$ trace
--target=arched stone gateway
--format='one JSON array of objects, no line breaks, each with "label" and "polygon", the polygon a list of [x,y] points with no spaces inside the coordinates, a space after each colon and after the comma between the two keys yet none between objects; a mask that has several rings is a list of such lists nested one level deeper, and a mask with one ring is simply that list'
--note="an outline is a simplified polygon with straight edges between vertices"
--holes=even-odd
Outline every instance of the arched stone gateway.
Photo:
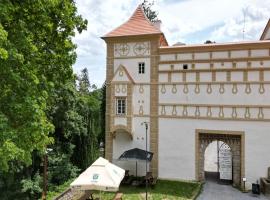
[{"label": "arched stone gateway", "polygon": [[243,132],[233,131],[223,131],[203,130],[196,130],[196,179],[200,181],[204,181],[205,179],[204,168],[204,159],[205,151],[208,145],[214,141],[221,141],[227,144],[231,148],[232,156],[232,181],[234,186],[241,187],[242,183],[242,179],[244,176],[244,134]]}]

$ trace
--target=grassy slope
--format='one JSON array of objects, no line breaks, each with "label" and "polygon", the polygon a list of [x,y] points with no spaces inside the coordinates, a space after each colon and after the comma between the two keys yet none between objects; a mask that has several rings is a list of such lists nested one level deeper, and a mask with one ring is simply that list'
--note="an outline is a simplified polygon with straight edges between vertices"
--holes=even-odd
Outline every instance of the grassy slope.
[{"label": "grassy slope", "polygon": [[[159,180],[157,184],[153,189],[149,188],[148,190],[148,194],[149,200],[182,200],[193,199],[197,194],[200,190],[201,186],[200,183],[190,182],[171,181],[163,180]],[[145,188],[143,187],[125,186],[121,186],[119,190],[119,191],[123,193],[123,200],[137,200],[144,199],[145,192]],[[111,200],[115,194],[116,193],[102,192],[95,192],[94,197],[99,197],[101,194],[101,199],[104,200]],[[57,192],[49,192],[48,195],[48,199],[50,200],[51,198],[57,194]],[[68,184],[65,184],[65,186],[61,187],[62,191],[63,191],[67,188]],[[61,192],[59,187],[58,192],[58,193],[62,193]]]}]

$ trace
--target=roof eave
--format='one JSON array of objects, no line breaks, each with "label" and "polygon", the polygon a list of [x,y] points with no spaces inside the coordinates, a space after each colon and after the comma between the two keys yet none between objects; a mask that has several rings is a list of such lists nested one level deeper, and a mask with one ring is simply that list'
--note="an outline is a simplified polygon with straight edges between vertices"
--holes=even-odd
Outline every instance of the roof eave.
[{"label": "roof eave", "polygon": [[[125,38],[134,37],[138,37],[153,36],[164,35],[161,31],[160,33],[156,33],[142,34],[126,35],[111,36],[107,36],[105,35],[101,37],[100,38],[104,40],[111,39],[115,39],[120,38],[118,39]],[[166,40],[165,36],[164,37]]]},{"label": "roof eave", "polygon": [[270,29],[270,19],[269,19],[266,26],[265,27],[263,32],[260,38],[260,40],[265,40],[265,38],[264,38],[266,34],[268,29]]}]

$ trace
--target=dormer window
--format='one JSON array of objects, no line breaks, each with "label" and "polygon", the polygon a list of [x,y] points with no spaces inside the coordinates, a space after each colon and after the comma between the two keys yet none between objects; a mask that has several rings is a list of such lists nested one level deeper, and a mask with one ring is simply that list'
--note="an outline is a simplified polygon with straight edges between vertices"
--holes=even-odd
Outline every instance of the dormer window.
[{"label": "dormer window", "polygon": [[145,63],[144,62],[140,62],[139,64],[138,62],[138,70],[139,74],[144,74],[145,72]]}]

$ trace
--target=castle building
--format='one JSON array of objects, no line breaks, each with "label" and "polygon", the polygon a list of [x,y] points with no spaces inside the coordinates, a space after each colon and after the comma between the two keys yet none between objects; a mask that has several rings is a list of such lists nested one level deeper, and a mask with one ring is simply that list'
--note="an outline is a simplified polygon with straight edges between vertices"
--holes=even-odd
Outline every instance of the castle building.
[{"label": "castle building", "polygon": [[[102,37],[107,44],[106,99],[106,130],[105,153],[106,158],[126,169],[131,168],[131,163],[118,161],[119,156],[125,151],[134,148],[145,149],[145,139],[146,130],[143,123],[148,121],[148,150],[154,153],[149,169],[156,176],[161,179],[197,180],[202,182],[205,178],[204,167],[205,157],[204,153],[208,145],[214,141],[220,141],[225,143],[231,148],[232,181],[234,185],[239,186],[243,185],[243,178],[247,179],[246,186],[249,187],[261,177],[265,177],[270,163],[270,24],[269,21],[259,41],[227,43],[217,43],[194,45],[179,44],[175,46],[169,46],[165,37],[159,26],[159,22],[151,23],[144,14],[143,9],[140,4],[127,22]],[[139,168],[139,174],[145,173],[145,168]]]}]

